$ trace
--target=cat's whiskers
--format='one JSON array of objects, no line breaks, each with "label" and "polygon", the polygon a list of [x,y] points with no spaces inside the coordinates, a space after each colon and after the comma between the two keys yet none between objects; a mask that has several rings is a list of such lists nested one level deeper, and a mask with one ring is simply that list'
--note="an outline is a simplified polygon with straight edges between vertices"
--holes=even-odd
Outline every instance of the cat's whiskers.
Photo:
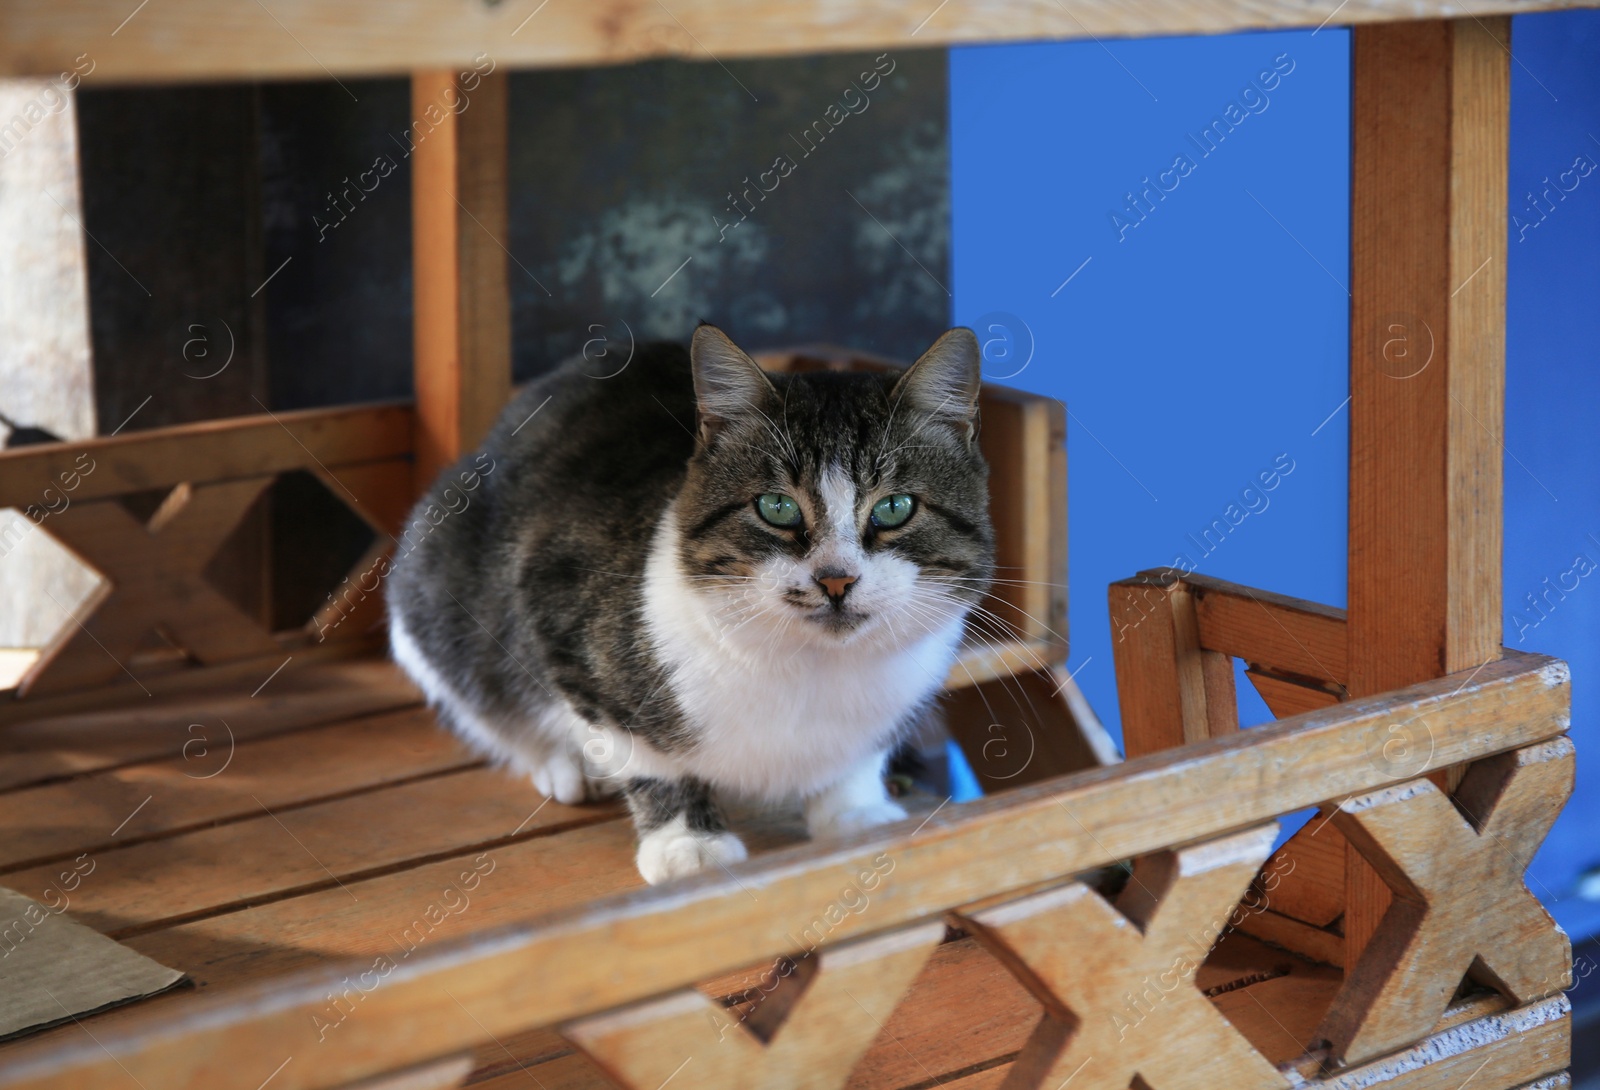
[{"label": "cat's whiskers", "polygon": [[[1030,711],[1034,711],[1031,697],[1015,677],[1015,671],[1011,670],[1003,674],[997,674],[993,680],[999,682],[1005,690],[1020,705],[1025,703]],[[958,655],[955,663],[967,676],[989,714],[992,721],[996,721],[998,717],[985,692],[962,657]],[[974,635],[970,629],[963,635],[972,637],[970,642],[984,648],[994,648],[998,645],[983,639],[981,633]],[[934,607],[927,599],[914,597],[911,604],[926,609]],[[1016,691],[1012,693],[1013,686]]]}]

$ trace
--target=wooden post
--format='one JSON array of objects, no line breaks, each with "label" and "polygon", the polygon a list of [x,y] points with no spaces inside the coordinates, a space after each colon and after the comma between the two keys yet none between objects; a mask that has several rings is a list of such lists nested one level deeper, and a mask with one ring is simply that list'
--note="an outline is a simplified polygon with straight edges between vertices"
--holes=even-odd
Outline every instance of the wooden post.
[{"label": "wooden post", "polygon": [[441,70],[414,73],[412,80],[414,323],[414,380],[416,404],[415,490],[423,491],[443,469],[481,440],[510,395],[510,307],[507,277],[507,77]]},{"label": "wooden post", "polygon": [[[1482,664],[1500,655],[1505,280],[1509,93],[1509,19],[1488,17],[1358,27],[1353,33],[1350,440],[1348,591],[1349,695],[1367,696]],[[1389,901],[1387,889],[1356,852],[1348,853],[1347,965],[1354,965]]]},{"label": "wooden post", "polygon": [[1112,584],[1108,591],[1124,750],[1129,759],[1238,730],[1238,715],[1231,656],[1201,648],[1194,595],[1174,569],[1147,572]]}]

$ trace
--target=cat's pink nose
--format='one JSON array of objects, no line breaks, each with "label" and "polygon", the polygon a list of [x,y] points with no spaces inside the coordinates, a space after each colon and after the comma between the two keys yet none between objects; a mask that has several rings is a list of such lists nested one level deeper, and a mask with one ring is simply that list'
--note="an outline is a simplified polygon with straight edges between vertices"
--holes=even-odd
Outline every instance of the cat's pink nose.
[{"label": "cat's pink nose", "polygon": [[829,598],[837,604],[841,601],[851,585],[856,582],[858,577],[847,575],[842,576],[818,577],[816,581],[823,587]]}]

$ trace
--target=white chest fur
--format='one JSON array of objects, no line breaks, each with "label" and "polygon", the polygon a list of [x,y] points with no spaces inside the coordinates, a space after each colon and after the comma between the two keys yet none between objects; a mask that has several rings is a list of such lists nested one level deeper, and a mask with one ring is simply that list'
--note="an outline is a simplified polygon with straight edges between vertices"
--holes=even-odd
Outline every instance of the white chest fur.
[{"label": "white chest fur", "polygon": [[954,658],[963,618],[951,617],[933,626],[884,623],[845,644],[818,637],[776,596],[753,591],[732,607],[694,589],[683,574],[673,546],[678,534],[670,511],[657,531],[645,579],[645,612],[655,650],[672,673],[669,683],[680,708],[695,727],[699,743],[678,762],[683,770],[726,790],[767,798],[811,794],[833,783],[851,767],[888,744],[909,711],[940,687]]}]

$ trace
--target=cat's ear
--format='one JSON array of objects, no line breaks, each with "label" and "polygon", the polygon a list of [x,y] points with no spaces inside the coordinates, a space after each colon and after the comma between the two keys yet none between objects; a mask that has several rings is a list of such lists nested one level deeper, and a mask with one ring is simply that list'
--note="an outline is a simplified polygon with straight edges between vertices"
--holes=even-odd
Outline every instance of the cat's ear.
[{"label": "cat's ear", "polygon": [[981,355],[978,341],[972,330],[958,326],[943,334],[897,382],[891,393],[891,401],[952,425],[970,442],[974,433],[980,378]]},{"label": "cat's ear", "polygon": [[698,429],[701,442],[710,445],[718,431],[730,422],[746,416],[765,412],[776,399],[776,391],[760,367],[719,329],[709,324],[702,324],[695,331],[691,345],[691,361],[697,408]]}]

